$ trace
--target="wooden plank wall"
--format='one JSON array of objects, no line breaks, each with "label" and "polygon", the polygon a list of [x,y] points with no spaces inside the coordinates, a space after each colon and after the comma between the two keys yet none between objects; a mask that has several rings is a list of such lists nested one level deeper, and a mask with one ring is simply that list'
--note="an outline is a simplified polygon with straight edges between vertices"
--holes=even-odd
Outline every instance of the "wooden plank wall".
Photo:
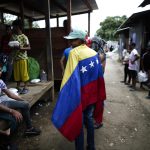
[{"label": "wooden plank wall", "polygon": [[63,27],[58,27],[60,28],[53,28],[51,29],[52,37],[52,44],[53,54],[53,58],[54,74],[54,79],[57,80],[61,80],[62,78],[62,73],[60,65],[60,60],[64,50],[67,46],[67,41],[63,38],[66,34],[65,35],[65,31]]},{"label": "wooden plank wall", "polygon": [[46,42],[45,37],[46,39],[46,34],[45,29],[27,29],[23,32],[26,33],[24,34],[28,36],[31,48],[30,52],[29,50],[28,52],[28,56],[35,58],[39,63],[40,64],[40,68],[45,70],[46,71],[47,71],[46,64],[47,63],[46,60]]},{"label": "wooden plank wall", "polygon": [[[35,29],[26,29],[24,32],[24,34],[28,36],[31,47],[31,49],[32,50],[28,51],[28,56],[33,57],[39,62],[40,66],[40,68],[45,70],[47,72],[47,65],[46,56],[46,32],[45,28],[41,29],[37,29],[33,28]],[[62,79],[62,75],[60,65],[60,59],[62,55],[64,50],[67,46],[67,41],[62,37],[66,35],[66,33],[64,29],[64,27],[57,27],[55,28],[51,28],[52,45],[53,57],[54,76],[54,80],[60,80]],[[1,38],[5,31],[5,29],[4,25],[0,24],[0,40],[1,42]]]},{"label": "wooden plank wall", "polygon": [[[26,31],[25,29],[25,33],[28,37],[30,42],[31,47],[31,51],[28,52],[28,56],[31,56],[37,59],[40,65],[41,69],[45,69],[43,70],[47,71],[46,63],[47,65],[46,58],[46,33],[45,29],[27,29]],[[60,59],[62,55],[64,50],[67,46],[67,41],[62,37],[65,36],[65,31],[63,27],[58,27],[60,28],[51,28],[52,45],[53,57],[54,76],[54,80],[60,80],[62,79],[62,75],[60,65]]]}]

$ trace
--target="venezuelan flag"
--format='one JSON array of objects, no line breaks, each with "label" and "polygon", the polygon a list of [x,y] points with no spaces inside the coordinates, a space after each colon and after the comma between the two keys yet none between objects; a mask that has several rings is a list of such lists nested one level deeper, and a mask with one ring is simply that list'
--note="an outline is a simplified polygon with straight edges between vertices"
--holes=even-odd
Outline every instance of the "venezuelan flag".
[{"label": "venezuelan flag", "polygon": [[52,116],[52,121],[55,126],[68,140],[73,141],[80,133],[80,131],[82,127],[82,113],[87,106],[91,104],[95,103],[95,108],[94,117],[97,123],[101,118],[101,114],[100,116],[101,111],[100,108],[102,101],[106,99],[105,86],[103,75],[103,73],[100,60],[96,52],[85,45],[82,45],[75,48],[70,52],[66,67],[59,94],[57,102],[54,110]]}]

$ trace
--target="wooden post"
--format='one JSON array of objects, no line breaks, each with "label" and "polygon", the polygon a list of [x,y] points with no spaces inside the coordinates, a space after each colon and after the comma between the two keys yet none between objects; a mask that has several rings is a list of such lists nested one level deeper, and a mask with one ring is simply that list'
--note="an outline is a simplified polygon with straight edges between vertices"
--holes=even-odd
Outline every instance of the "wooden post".
[{"label": "wooden post", "polygon": [[57,27],[59,27],[59,15],[58,14],[56,15]]},{"label": "wooden post", "polygon": [[[47,44],[46,47],[47,66],[48,76],[48,80],[50,80],[54,82],[54,76],[53,67],[53,63],[52,48],[51,34],[50,23],[50,0],[46,0],[46,4],[47,2],[46,7],[47,5],[46,14],[46,41],[47,39],[46,44]],[[51,90],[52,101],[53,99],[54,101],[54,85]]]},{"label": "wooden post", "polygon": [[88,12],[88,36],[90,36],[90,12]]},{"label": "wooden post", "polygon": [[32,29],[32,19],[29,19],[29,28]]},{"label": "wooden post", "polygon": [[2,24],[4,24],[4,21],[3,12],[0,12],[0,19]]},{"label": "wooden post", "polygon": [[71,10],[72,12],[71,7],[72,5],[71,0],[67,0],[67,32],[70,33],[71,29]]}]

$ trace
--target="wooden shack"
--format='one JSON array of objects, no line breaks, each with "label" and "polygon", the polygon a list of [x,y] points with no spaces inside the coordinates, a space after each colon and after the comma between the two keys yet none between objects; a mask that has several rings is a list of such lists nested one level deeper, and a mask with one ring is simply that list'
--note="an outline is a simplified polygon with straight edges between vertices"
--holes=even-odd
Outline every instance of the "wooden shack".
[{"label": "wooden shack", "polygon": [[[0,3],[0,39],[4,32],[4,18],[2,14],[7,13],[15,15],[22,20],[24,24],[24,18],[28,20],[30,28],[23,31],[28,36],[30,43],[31,47],[31,51],[29,51],[28,55],[33,57],[37,59],[40,65],[40,68],[45,70],[48,75],[48,82],[44,83],[39,83],[35,85],[30,84],[29,87],[31,92],[23,96],[25,99],[29,100],[31,106],[45,95],[49,97],[50,101],[54,99],[54,80],[58,80],[60,81],[62,77],[59,62],[62,55],[63,51],[67,46],[67,42],[62,38],[71,31],[71,15],[77,15],[85,13],[88,13],[88,31],[90,34],[90,14],[93,10],[98,8],[95,0],[57,0],[42,0],[44,1],[38,0],[1,0]],[[32,21],[45,20],[46,27],[42,29],[38,29],[32,28]],[[66,16],[68,23],[66,28],[62,27],[59,27],[59,18]],[[50,18],[56,18],[57,22],[57,27],[51,29]],[[8,86],[13,86],[15,83],[12,83]]]},{"label": "wooden shack", "polygon": [[120,43],[120,52],[122,52],[123,48],[122,46],[126,44],[127,45],[128,45],[132,42],[136,43],[136,48],[141,55],[145,52],[145,48],[146,48],[148,43],[150,40],[150,21],[146,19],[150,17],[150,10],[145,10],[147,11],[143,11],[136,13],[132,14],[120,27],[117,31],[117,35],[118,34],[120,35],[119,39]]}]

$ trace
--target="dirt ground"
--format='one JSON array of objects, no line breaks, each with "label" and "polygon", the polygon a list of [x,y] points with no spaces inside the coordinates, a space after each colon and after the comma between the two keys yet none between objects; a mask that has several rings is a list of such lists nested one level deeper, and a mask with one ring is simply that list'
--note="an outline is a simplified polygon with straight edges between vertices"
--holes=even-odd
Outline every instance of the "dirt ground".
[{"label": "dirt ground", "polygon": [[[150,100],[148,100],[144,97],[148,94],[148,92],[139,88],[139,85],[137,85],[137,91],[131,92],[127,86],[120,82],[123,77],[123,67],[116,59],[108,58],[107,61],[107,65],[105,75],[106,88],[107,96],[107,100],[105,101],[104,122],[103,120],[104,125],[101,129],[95,130],[95,140],[96,150],[150,150],[150,141],[149,143],[150,135]],[[68,141],[55,129],[50,120],[51,115],[55,104],[55,101],[51,103],[49,102],[40,101],[33,107],[31,111],[33,123],[34,125],[42,130],[41,136],[31,137],[23,137],[23,126],[20,127],[19,130],[13,138],[14,142],[18,144],[20,150],[74,150],[74,143]],[[56,96],[57,98],[57,91]],[[86,144],[86,137],[85,142]]]}]

